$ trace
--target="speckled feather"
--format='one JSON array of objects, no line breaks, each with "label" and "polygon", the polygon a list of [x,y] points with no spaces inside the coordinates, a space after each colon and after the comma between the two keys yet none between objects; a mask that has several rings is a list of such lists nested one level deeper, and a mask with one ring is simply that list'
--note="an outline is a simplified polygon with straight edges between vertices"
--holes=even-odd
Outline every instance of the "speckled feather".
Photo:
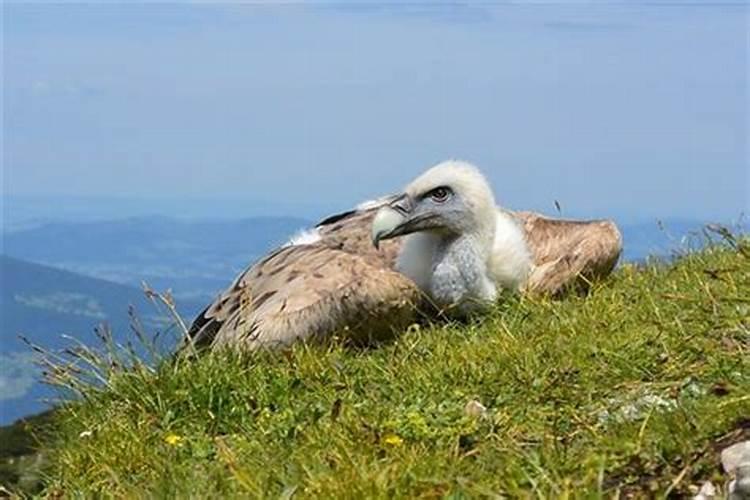
[{"label": "speckled feather", "polygon": [[377,251],[370,241],[370,225],[378,206],[330,218],[316,227],[321,239],[311,244],[285,246],[276,250],[239,275],[228,289],[203,311],[194,322],[189,333],[196,347],[240,347],[249,349],[287,344],[297,339],[323,337],[339,332],[359,341],[385,337],[408,326],[414,319],[422,294],[410,279],[392,270],[398,248],[397,241],[387,242]]},{"label": "speckled feather", "polygon": [[591,281],[605,277],[612,272],[620,256],[622,249],[622,237],[616,225],[610,220],[578,221],[549,218],[533,212],[519,211],[513,214],[522,222],[527,242],[533,256],[533,266],[525,288],[529,291],[554,295],[558,295],[570,288],[586,288]]}]

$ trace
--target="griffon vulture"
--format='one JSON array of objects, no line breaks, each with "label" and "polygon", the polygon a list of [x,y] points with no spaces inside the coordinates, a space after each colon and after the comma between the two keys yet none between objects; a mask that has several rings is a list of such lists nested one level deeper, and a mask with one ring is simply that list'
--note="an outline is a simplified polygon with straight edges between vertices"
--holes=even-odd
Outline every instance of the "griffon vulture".
[{"label": "griffon vulture", "polygon": [[552,219],[529,212],[513,212],[497,207],[489,184],[475,166],[459,161],[447,161],[431,168],[407,186],[404,193],[365,203],[352,211],[330,217],[269,254],[237,277],[230,287],[199,315],[188,332],[194,346],[253,348],[287,344],[297,339],[323,337],[339,332],[360,340],[385,337],[403,329],[414,321],[419,307],[425,304],[449,314],[463,315],[493,302],[501,289],[558,294],[572,286],[585,286],[592,280],[612,272],[621,251],[621,234],[610,221],[571,221]]}]

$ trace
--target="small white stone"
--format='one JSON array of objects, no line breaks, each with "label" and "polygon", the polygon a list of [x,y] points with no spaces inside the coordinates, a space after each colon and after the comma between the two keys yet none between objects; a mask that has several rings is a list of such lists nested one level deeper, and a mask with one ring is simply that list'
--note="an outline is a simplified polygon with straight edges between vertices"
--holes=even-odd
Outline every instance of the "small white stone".
[{"label": "small white stone", "polygon": [[717,493],[716,488],[709,480],[702,485],[700,489],[697,493],[693,498],[693,500],[710,500],[715,498]]},{"label": "small white stone", "polygon": [[476,400],[471,400],[464,406],[464,413],[469,416],[474,417],[478,417],[485,416],[487,412],[487,408],[480,402]]},{"label": "small white stone", "polygon": [[724,470],[728,473],[733,473],[739,466],[746,465],[750,466],[750,441],[743,441],[724,449],[721,453],[721,459]]},{"label": "small white stone", "polygon": [[731,446],[723,450],[721,454],[721,460],[725,471],[729,474],[733,475],[734,479],[730,481],[727,488],[729,500],[750,500],[750,441],[744,441]]},{"label": "small white stone", "polygon": [[746,465],[743,465],[735,469],[735,479],[730,482],[728,488],[729,500],[750,500],[750,464]]}]

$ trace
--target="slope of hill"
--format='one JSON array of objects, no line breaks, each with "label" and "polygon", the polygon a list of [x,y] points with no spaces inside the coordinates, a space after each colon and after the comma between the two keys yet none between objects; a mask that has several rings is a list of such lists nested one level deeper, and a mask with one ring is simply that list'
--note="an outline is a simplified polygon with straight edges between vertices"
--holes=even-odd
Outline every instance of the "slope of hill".
[{"label": "slope of hill", "polygon": [[[117,334],[124,335],[128,328],[128,306],[133,305],[151,329],[163,326],[162,318],[139,289],[88,277],[0,255],[0,365],[0,423],[7,423],[19,417],[46,408],[39,399],[53,395],[50,390],[38,383],[39,371],[34,367],[31,351],[17,336],[23,335],[33,342],[54,349],[69,345],[60,335],[67,334],[88,343],[94,340],[93,328],[103,322],[109,323]],[[193,315],[202,304],[186,301],[180,303],[180,310],[187,315]]]},{"label": "slope of hill", "polygon": [[509,298],[488,315],[470,322],[415,326],[391,343],[366,350],[353,350],[338,344],[328,346],[296,345],[282,356],[266,352],[243,356],[213,354],[152,369],[107,370],[108,389],[89,388],[89,398],[64,409],[54,418],[59,428],[51,450],[46,489],[52,495],[176,496],[387,497],[538,496],[689,496],[694,486],[719,475],[717,454],[723,448],[750,435],[750,241],[730,242],[664,264],[626,265],[586,296],[570,296],[560,301]]},{"label": "slope of hill", "polygon": [[80,223],[52,223],[26,230],[11,232],[4,235],[5,253],[11,256],[60,268],[110,281],[139,287],[142,279],[157,288],[171,288],[177,298],[199,299],[205,302],[232,279],[234,275],[270,248],[283,242],[294,232],[309,225],[305,220],[286,217],[259,217],[239,220],[189,221],[164,217],[140,217],[126,219]]}]

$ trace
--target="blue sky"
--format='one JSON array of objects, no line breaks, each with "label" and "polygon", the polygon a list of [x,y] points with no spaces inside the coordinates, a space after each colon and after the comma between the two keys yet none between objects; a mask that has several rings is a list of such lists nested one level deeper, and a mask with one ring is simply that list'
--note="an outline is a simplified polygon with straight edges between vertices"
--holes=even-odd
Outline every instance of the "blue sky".
[{"label": "blue sky", "polygon": [[748,7],[744,2],[717,4],[666,3],[422,4],[275,4],[3,4],[4,195],[188,200],[217,198],[318,207],[342,207],[398,188],[429,165],[453,156],[477,163],[490,177],[500,202],[512,207],[552,211],[557,199],[566,213],[574,216],[679,217],[729,220],[750,209],[750,177],[748,173]]}]

